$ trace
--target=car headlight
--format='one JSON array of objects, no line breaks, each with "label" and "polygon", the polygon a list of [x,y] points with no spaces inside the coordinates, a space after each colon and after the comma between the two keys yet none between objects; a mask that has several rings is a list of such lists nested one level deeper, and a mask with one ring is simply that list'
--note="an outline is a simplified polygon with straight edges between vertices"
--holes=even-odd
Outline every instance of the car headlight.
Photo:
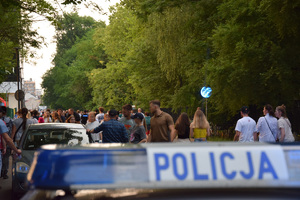
[{"label": "car headlight", "polygon": [[17,162],[16,165],[16,172],[21,173],[28,173],[29,171],[29,167],[30,169],[29,165],[25,164],[27,163],[21,162]]}]

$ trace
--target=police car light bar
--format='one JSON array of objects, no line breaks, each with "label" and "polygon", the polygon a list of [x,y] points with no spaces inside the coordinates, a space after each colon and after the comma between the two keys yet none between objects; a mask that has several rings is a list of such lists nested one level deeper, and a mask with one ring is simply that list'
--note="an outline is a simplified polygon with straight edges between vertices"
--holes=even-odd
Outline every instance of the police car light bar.
[{"label": "police car light bar", "polygon": [[157,144],[130,145],[120,144],[107,145],[103,144],[94,144],[81,147],[68,147],[53,145],[44,145],[35,155],[34,160],[27,177],[30,184],[33,188],[40,189],[66,189],[79,190],[83,189],[136,188],[229,188],[242,187],[246,188],[250,187],[254,188],[263,187],[279,187],[300,188],[300,145],[283,146],[274,144],[262,144],[258,143],[252,144],[223,143],[193,144],[170,144],[162,143]]}]

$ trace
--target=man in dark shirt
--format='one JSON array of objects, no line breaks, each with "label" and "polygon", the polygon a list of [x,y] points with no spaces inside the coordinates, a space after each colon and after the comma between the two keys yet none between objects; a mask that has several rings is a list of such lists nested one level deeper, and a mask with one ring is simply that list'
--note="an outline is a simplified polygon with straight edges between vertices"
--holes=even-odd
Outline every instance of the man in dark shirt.
[{"label": "man in dark shirt", "polygon": [[72,108],[70,108],[69,111],[69,116],[72,115],[74,115],[75,119],[76,124],[77,123],[80,123],[80,117],[78,113],[73,111],[75,110]]},{"label": "man in dark shirt", "polygon": [[86,125],[88,118],[88,112],[89,111],[85,110],[81,117],[81,123],[85,125]]},{"label": "man in dark shirt", "polygon": [[60,107],[57,111],[58,115],[59,114],[61,121],[61,122],[65,123],[66,119],[64,115],[63,117],[63,111]]},{"label": "man in dark shirt", "polygon": [[86,130],[89,132],[93,133],[93,132],[97,133],[101,131],[102,131],[102,143],[126,143],[128,142],[128,138],[126,129],[124,125],[116,120],[116,118],[118,114],[116,110],[110,110],[109,112],[109,116],[110,120],[109,121],[105,121],[99,126],[92,130]]}]

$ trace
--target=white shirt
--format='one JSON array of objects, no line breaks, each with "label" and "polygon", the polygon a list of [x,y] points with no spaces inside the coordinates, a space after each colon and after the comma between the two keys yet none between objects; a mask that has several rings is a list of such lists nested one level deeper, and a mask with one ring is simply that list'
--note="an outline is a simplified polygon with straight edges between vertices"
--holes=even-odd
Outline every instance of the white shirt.
[{"label": "white shirt", "polygon": [[47,117],[49,118],[44,118],[44,123],[51,123],[52,121],[51,117]]},{"label": "white shirt", "polygon": [[104,113],[100,113],[96,115],[96,120],[100,123],[104,118]]},{"label": "white shirt", "polygon": [[[281,117],[278,121],[278,128],[283,128],[285,131],[285,136],[283,142],[294,142],[295,140],[294,136],[293,136],[291,128],[291,124],[289,120],[287,118]],[[281,133],[279,130],[279,140],[281,137]]]},{"label": "white shirt", "polygon": [[[86,125],[86,129],[92,130],[99,126],[100,124],[97,120],[93,122],[89,122],[89,120]],[[91,133],[91,138],[92,136],[93,141],[99,141],[100,139],[100,134],[98,133]]]},{"label": "white shirt", "polygon": [[277,141],[274,139],[277,138],[278,132],[277,119],[274,117],[269,115],[269,113],[267,113],[265,117],[260,117],[257,123],[257,132],[259,132],[259,142],[273,142]]},{"label": "white shirt", "polygon": [[256,124],[254,120],[251,117],[247,116],[248,117],[244,117],[238,120],[237,125],[236,123],[235,131],[239,131],[241,133],[239,137],[239,142],[253,142],[253,133],[256,132]]}]

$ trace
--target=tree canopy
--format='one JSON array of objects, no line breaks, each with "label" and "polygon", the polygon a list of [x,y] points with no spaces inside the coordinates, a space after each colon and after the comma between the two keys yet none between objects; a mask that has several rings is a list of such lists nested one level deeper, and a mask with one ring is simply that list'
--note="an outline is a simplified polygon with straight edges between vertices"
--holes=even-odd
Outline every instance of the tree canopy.
[{"label": "tree canopy", "polygon": [[175,111],[184,110],[191,114],[203,104],[204,100],[200,95],[200,89],[204,86],[210,86],[213,91],[208,101],[210,109],[210,120],[219,122],[232,118],[242,105],[252,105],[256,109],[261,109],[264,104],[269,103],[275,105],[285,104],[291,108],[300,98],[299,66],[300,62],[300,36],[299,32],[300,20],[300,2],[291,0],[264,0],[260,1],[252,0],[169,0],[165,1],[143,0],[125,0],[113,7],[109,25],[104,26],[73,14],[62,19],[63,27],[69,27],[70,17],[78,24],[82,24],[81,28],[70,31],[63,28],[61,33],[57,28],[58,50],[54,60],[55,66],[44,76],[45,102],[53,107],[60,106],[64,107],[69,106],[91,108],[95,106],[103,106],[107,108],[119,108],[123,105],[128,103],[147,108],[149,100],[160,99],[163,107],[171,108]]},{"label": "tree canopy", "polygon": [[31,47],[35,48],[39,48],[43,41],[42,37],[38,35],[37,30],[34,30],[31,26],[34,20],[32,14],[34,13],[44,17],[46,19],[55,22],[55,18],[56,12],[54,8],[47,1],[43,0],[28,0],[24,1],[14,0],[2,0],[0,3],[0,14],[1,18],[0,23],[0,83],[5,80],[8,74],[12,73],[13,69],[16,65],[14,55],[16,51],[15,49],[19,47],[22,58],[26,58],[28,56],[33,56],[29,49]]}]

